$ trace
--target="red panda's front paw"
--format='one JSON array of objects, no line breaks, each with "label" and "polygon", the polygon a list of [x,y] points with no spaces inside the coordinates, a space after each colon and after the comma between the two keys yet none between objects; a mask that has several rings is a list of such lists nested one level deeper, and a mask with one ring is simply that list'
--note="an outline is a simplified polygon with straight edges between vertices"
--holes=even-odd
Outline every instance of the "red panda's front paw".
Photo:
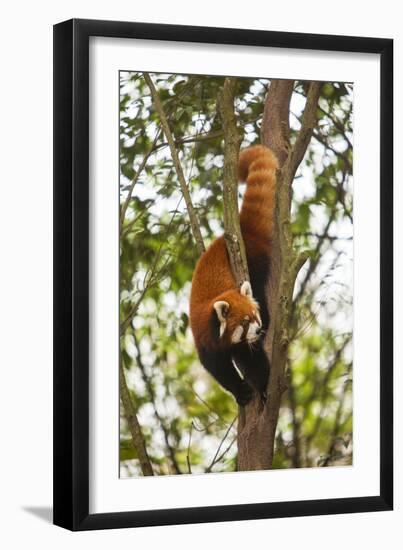
[{"label": "red panda's front paw", "polygon": [[253,388],[246,382],[243,380],[240,385],[239,389],[237,393],[236,398],[237,403],[241,406],[245,406],[247,404],[252,400],[254,392]]}]

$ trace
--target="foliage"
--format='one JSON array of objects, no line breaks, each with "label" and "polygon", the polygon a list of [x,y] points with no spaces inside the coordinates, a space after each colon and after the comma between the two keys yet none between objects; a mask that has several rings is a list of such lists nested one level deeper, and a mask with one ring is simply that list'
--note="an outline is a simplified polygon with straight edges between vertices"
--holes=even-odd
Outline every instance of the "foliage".
[{"label": "foliage", "polygon": [[[236,424],[237,408],[233,398],[214,382],[199,364],[189,327],[188,302],[192,273],[198,257],[172,159],[142,73],[122,72],[121,76],[120,113],[120,190],[122,215],[120,240],[121,356],[127,381],[154,472],[160,474],[234,471],[236,463]],[[325,466],[352,462],[352,320],[352,85],[337,83],[325,83],[319,105],[319,122],[294,184],[293,211],[293,231],[297,247],[311,250],[309,264],[300,274],[294,296],[294,337],[289,359],[289,388],[283,400],[277,434],[274,467]],[[188,75],[151,74],[167,114],[206,246],[223,230],[222,180],[223,138],[221,123],[216,113],[217,94],[223,83],[223,77]],[[236,111],[238,124],[243,134],[243,146],[259,142],[260,126],[265,97],[270,81],[266,79],[243,78],[238,80]],[[141,471],[122,410],[120,455],[122,476],[140,475]],[[293,140],[298,130],[308,83],[297,81],[292,95],[290,120]]]}]

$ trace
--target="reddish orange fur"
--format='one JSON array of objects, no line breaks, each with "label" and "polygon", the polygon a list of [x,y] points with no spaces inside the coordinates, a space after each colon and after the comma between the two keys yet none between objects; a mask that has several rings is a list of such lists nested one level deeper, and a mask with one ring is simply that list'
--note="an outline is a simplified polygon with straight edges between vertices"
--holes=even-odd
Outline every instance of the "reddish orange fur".
[{"label": "reddish orange fur", "polygon": [[247,186],[240,215],[241,228],[244,239],[247,243],[248,253],[253,256],[255,247],[259,253],[260,248],[270,246],[270,239],[272,234],[275,190],[276,190],[276,171],[278,167],[278,162],[271,150],[266,147],[259,145],[241,151],[239,161],[239,174],[244,182],[246,179]]},{"label": "reddish orange fur", "polygon": [[[215,240],[198,261],[193,277],[190,304],[190,321],[197,348],[217,349],[230,346],[230,337],[234,329],[246,315],[253,316],[253,312],[256,308],[252,302],[240,293],[232,274],[224,239],[223,235]],[[239,175],[241,180],[246,181],[247,185],[240,215],[241,229],[247,251],[249,265],[256,258],[257,263],[270,256],[270,238],[272,233],[274,200],[278,162],[271,150],[261,145],[256,145],[241,151],[239,159]],[[209,326],[209,322],[213,309],[213,304],[219,300],[224,300],[230,305],[227,317],[227,329],[223,337],[213,343]]]}]

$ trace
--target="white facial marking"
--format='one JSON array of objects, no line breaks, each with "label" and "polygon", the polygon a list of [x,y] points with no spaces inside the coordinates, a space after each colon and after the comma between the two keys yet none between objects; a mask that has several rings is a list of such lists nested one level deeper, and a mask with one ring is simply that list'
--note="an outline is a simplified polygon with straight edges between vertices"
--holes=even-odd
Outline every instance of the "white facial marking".
[{"label": "white facial marking", "polygon": [[258,311],[255,311],[254,314],[257,320],[259,327],[263,326],[262,325],[262,322],[259,314]]},{"label": "white facial marking", "polygon": [[249,326],[248,331],[246,335],[246,339],[248,342],[252,342],[257,340],[259,336],[259,334],[258,333],[261,325],[257,322],[255,321],[249,324]]},{"label": "white facial marking", "polygon": [[242,326],[237,326],[234,331],[231,338],[232,343],[234,343],[235,344],[240,342],[243,334],[244,330]]}]

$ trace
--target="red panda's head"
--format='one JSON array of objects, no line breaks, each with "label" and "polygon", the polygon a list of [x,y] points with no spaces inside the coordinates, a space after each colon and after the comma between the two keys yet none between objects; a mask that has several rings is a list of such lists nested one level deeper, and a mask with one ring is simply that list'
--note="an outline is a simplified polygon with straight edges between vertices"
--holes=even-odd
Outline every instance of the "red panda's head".
[{"label": "red panda's head", "polygon": [[229,346],[244,342],[251,344],[259,339],[261,332],[262,323],[259,313],[259,306],[253,297],[250,283],[246,280],[239,290],[230,290],[221,295],[219,300],[215,301],[213,306],[219,323],[219,338],[223,345]]}]

